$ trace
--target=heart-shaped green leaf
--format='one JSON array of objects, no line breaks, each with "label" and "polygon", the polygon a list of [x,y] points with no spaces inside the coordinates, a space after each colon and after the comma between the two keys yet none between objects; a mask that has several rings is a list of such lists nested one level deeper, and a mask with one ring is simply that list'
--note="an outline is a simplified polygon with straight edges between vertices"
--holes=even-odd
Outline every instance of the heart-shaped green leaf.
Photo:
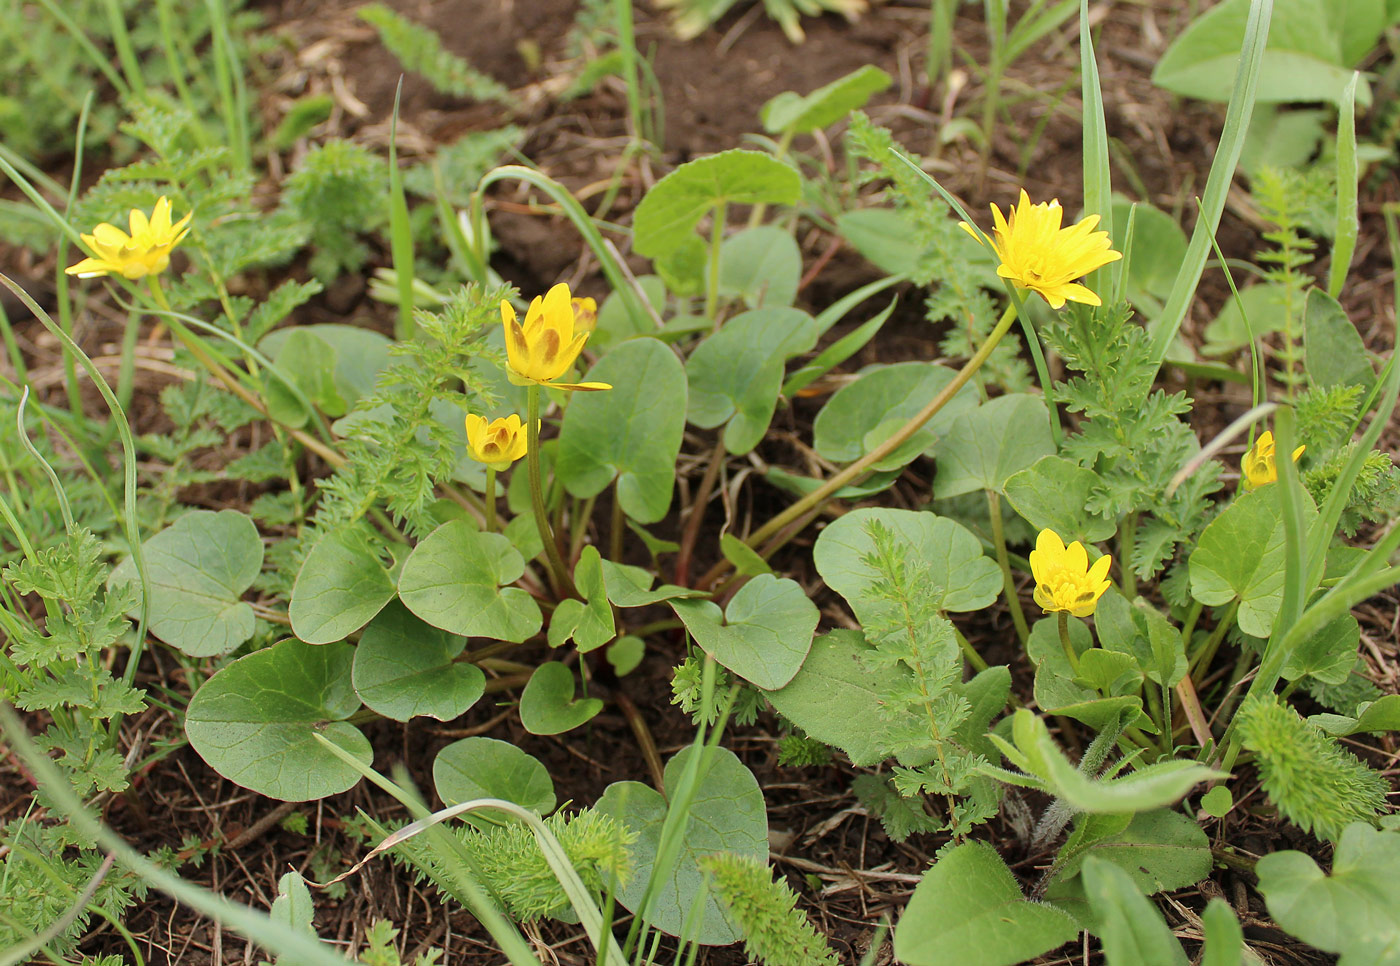
[{"label": "heart-shaped green leaf", "polygon": [[522,725],[532,734],[545,735],[559,734],[580,726],[602,711],[603,703],[598,697],[575,700],[575,683],[573,673],[564,663],[548,662],[537,667],[521,694],[519,710]]},{"label": "heart-shaped green leaf", "polygon": [[894,932],[894,958],[908,966],[1010,966],[1031,959],[1074,939],[1079,930],[1070,916],[1045,904],[1027,901],[1009,869],[991,846],[981,842],[967,842],[946,851],[915,889]]},{"label": "heart-shaped green leaf", "polygon": [[606,590],[600,555],[596,547],[590,545],[584,548],[574,570],[574,583],[585,600],[567,599],[562,601],[551,616],[547,640],[551,647],[559,647],[571,638],[581,653],[586,653],[605,644],[616,636],[616,629]]},{"label": "heart-shaped green leaf", "polygon": [[[345,407],[351,407],[360,399],[373,391],[379,372],[393,360],[388,350],[392,341],[380,333],[366,327],[336,323],[323,323],[282,328],[270,332],[259,343],[260,350],[275,359],[287,375],[295,378],[297,366],[283,365],[281,355],[287,345],[295,340],[297,333],[311,333],[321,343],[332,348],[334,392],[344,400]],[[335,417],[342,413],[326,413]]]},{"label": "heart-shaped green leaf", "polygon": [[1002,489],[1011,506],[1037,530],[1052,529],[1066,541],[1078,540],[1086,544],[1104,541],[1116,532],[1116,522],[1087,511],[1090,494],[1099,481],[1097,473],[1056,455],[1048,455],[1007,478]]},{"label": "heart-shaped green leaf", "polygon": [[[663,777],[667,795],[674,799],[693,754],[706,754],[696,778],[695,793],[686,810],[679,852],[673,862],[663,870],[655,867],[667,810],[667,799],[650,787],[633,781],[610,784],[595,807],[596,811],[610,815],[638,836],[631,848],[634,869],[625,886],[616,891],[619,903],[637,913],[653,876],[659,880],[645,921],[667,934],[678,935],[705,884],[698,858],[723,851],[764,862],[768,853],[768,827],[763,794],[754,776],[733,753],[719,746],[698,751],[692,746],[684,749],[667,763]],[[725,945],[742,938],[733,928],[713,895],[707,889],[699,911],[700,927],[694,940],[707,945]]]},{"label": "heart-shaped green leaf", "polygon": [[791,233],[773,226],[760,226],[739,232],[725,240],[721,247],[719,267],[719,291],[721,295],[740,298],[748,308],[791,306],[795,298],[801,274],[801,253]]},{"label": "heart-shaped green leaf", "polygon": [[627,608],[647,606],[672,599],[703,596],[702,592],[672,584],[663,584],[655,589],[651,589],[653,578],[650,571],[641,567],[601,560],[600,564],[609,600],[617,606]]},{"label": "heart-shaped green leaf", "polygon": [[399,581],[399,594],[405,605],[426,622],[454,634],[514,642],[522,642],[540,630],[543,618],[534,599],[523,589],[505,586],[519,578],[524,572],[524,560],[503,535],[479,532],[465,520],[443,524],[416,546],[405,561]]},{"label": "heart-shaped green leaf", "polygon": [[[226,653],[251,637],[255,627],[253,609],[240,599],[261,570],[265,550],[255,525],[247,515],[233,510],[209,511],[199,510],[186,513],[170,526],[143,542],[142,549],[150,587],[148,617],[150,633],[188,655],[199,657]],[[132,583],[138,596],[141,588],[133,561],[128,557],[112,572],[109,586]],[[139,609],[130,613],[138,618]]]},{"label": "heart-shaped green leaf", "polygon": [[1400,695],[1385,695],[1374,701],[1364,703],[1359,706],[1355,717],[1333,714],[1318,714],[1309,716],[1308,721],[1335,737],[1342,737],[1356,734],[1377,733],[1389,731],[1400,731]]},{"label": "heart-shaped green leaf", "polygon": [[735,149],[695,160],[682,165],[655,184],[634,211],[633,222],[634,248],[639,254],[653,258],[675,251],[686,243],[705,214],[724,204],[795,204],[801,195],[801,178],[796,169],[763,152]]},{"label": "heart-shaped green leaf", "polygon": [[396,590],[392,577],[381,561],[374,537],[363,526],[348,526],[327,532],[315,544],[305,558],[293,588],[289,611],[293,632],[307,644],[324,644],[343,639],[369,622],[395,596]]},{"label": "heart-shaped green leaf", "polygon": [[[813,427],[813,446],[820,455],[835,462],[850,462],[858,459],[892,435],[901,426],[920,411],[956,377],[952,370],[922,362],[909,362],[867,369],[856,380],[837,391],[818,414]],[[875,470],[890,470],[906,465],[936,442],[953,424],[960,414],[974,407],[978,401],[975,388],[968,385],[961,388],[943,408],[903,446],[874,466]]]},{"label": "heart-shaped green leaf", "polygon": [[869,593],[879,574],[865,563],[865,558],[876,549],[866,527],[875,520],[912,544],[919,557],[929,565],[928,575],[939,597],[938,609],[957,612],[977,610],[990,605],[1000,593],[1003,581],[997,563],[985,555],[977,537],[956,521],[929,512],[879,508],[861,508],[845,514],[822,531],[813,550],[814,564],[825,582],[847,600],[858,619],[864,620],[872,613]]},{"label": "heart-shaped green leaf", "polygon": [[[1189,559],[1191,595],[1201,603],[1214,606],[1240,598],[1236,621],[1244,633],[1261,638],[1269,637],[1283,597],[1285,549],[1283,512],[1279,484],[1266,484],[1251,492],[1244,493],[1207,525]],[[1303,496],[1305,525],[1310,527],[1317,514],[1305,491]]]},{"label": "heart-shaped green leaf", "polygon": [[184,728],[192,746],[212,768],[231,781],[268,797],[289,801],[306,801],[344,792],[358,782],[362,775],[321,745],[314,736],[322,735],[368,766],[373,752],[362,732],[344,721],[361,708],[352,684],[353,647],[343,643],[314,646],[290,639],[225,665],[190,699]]},{"label": "heart-shaped green leaf", "polygon": [[1304,326],[1305,352],[1305,368],[1313,386],[1356,385],[1368,390],[1375,383],[1375,372],[1368,357],[1364,343],[1356,327],[1338,301],[1320,289],[1312,289],[1307,296]]},{"label": "heart-shaped green leaf", "polygon": [[422,622],[397,601],[386,606],[365,630],[356,648],[353,667],[353,684],[362,701],[371,709],[393,720],[406,721],[418,716],[430,716],[444,721],[459,717],[484,694],[485,676],[476,665],[455,660],[465,648],[466,640]]},{"label": "heart-shaped green leaf", "polygon": [[569,404],[560,433],[555,471],[571,495],[584,498],[595,496],[616,478],[618,496],[628,516],[644,524],[662,520],[669,509],[675,476],[675,464],[684,430],[687,393],[686,372],[672,350],[653,338],[637,338],[622,343],[590,369],[585,379],[614,385],[608,392],[580,393]]},{"label": "heart-shaped green leaf", "polygon": [[763,438],[772,419],[783,378],[785,360],[811,349],[817,338],[815,323],[807,313],[791,308],[765,308],[746,312],[729,320],[721,330],[701,343],[692,353],[685,366],[690,390],[688,420],[698,427],[713,428],[728,421],[723,438],[727,451],[738,454],[748,452]]},{"label": "heart-shaped green leaf", "polygon": [[721,624],[719,607],[709,601],[671,600],[671,605],[697,643],[725,667],[759,687],[770,690],[783,687],[796,675],[808,653],[821,614],[796,581],[765,574],[752,578],[730,600]]},{"label": "heart-shaped green leaf", "polygon": [[1048,409],[1041,398],[1025,394],[1007,394],[993,399],[961,414],[932,450],[938,465],[933,490],[935,498],[942,499],[982,490],[1001,492],[1011,475],[1030,466],[1043,457],[1055,454],[1055,445],[1051,435]]},{"label": "heart-shaped green leaf", "polygon": [[[497,798],[512,802],[544,816],[552,811],[557,801],[552,780],[544,765],[512,743],[485,737],[475,736],[459,740],[443,748],[434,760],[432,769],[434,786],[440,798],[448,806],[482,798]],[[465,820],[476,825],[500,823],[501,813],[484,811],[465,815]]]}]

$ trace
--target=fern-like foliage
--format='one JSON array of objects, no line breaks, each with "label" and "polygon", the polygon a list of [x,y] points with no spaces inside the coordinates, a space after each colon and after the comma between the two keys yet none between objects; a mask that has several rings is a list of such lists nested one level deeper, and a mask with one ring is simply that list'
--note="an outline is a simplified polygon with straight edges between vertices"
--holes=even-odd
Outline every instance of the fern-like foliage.
[{"label": "fern-like foliage", "polygon": [[431,29],[403,17],[385,5],[376,3],[360,8],[358,16],[375,27],[383,44],[400,62],[405,69],[419,74],[441,93],[467,97],[481,101],[500,101],[506,99],[509,90],[494,79],[478,71],[462,58],[444,49],[440,39]]},{"label": "fern-like foliage", "polygon": [[700,866],[710,877],[711,884],[729,915],[745,938],[745,951],[750,959],[765,966],[838,966],[839,960],[803,913],[796,906],[797,896],[785,882],[773,880],[770,868],[764,863],[749,857],[718,853],[699,858]]},{"label": "fern-like foliage", "polygon": [[1387,781],[1293,710],[1271,697],[1250,699],[1238,710],[1237,725],[1243,746],[1255,754],[1262,784],[1270,799],[1290,822],[1324,839],[1337,840],[1347,825],[1358,820],[1373,823],[1386,806]]},{"label": "fern-like foliage", "polygon": [[[967,358],[983,344],[997,322],[997,309],[992,294],[1005,290],[987,251],[959,227],[945,202],[914,172],[894,155],[895,143],[889,130],[875,125],[861,112],[854,113],[848,140],[854,155],[874,163],[858,175],[862,185],[886,179],[888,198],[909,226],[910,237],[920,252],[910,278],[918,285],[931,287],[925,305],[929,323],[949,325],[940,344],[940,351],[949,358]],[[1032,384],[1030,368],[1020,353],[1020,340],[1009,332],[973,378],[985,385],[998,385],[1010,392],[1022,392]]]},{"label": "fern-like foliage", "polygon": [[1129,306],[1121,304],[1092,308],[1074,305],[1045,330],[1046,340],[1077,374],[1054,386],[1054,395],[1071,412],[1083,414],[1077,432],[1067,437],[1061,452],[1097,473],[1100,478],[1086,509],[1111,519],[1130,513],[1140,514],[1132,561],[1124,561],[1143,579],[1151,578],[1172,560],[1178,548],[1203,527],[1211,506],[1207,497],[1219,488],[1219,465],[1208,464],[1186,479],[1171,495],[1166,494],[1168,480],[1199,450],[1199,443],[1184,416],[1190,412],[1191,400],[1185,395],[1152,388],[1156,370],[1146,329],[1134,322]]},{"label": "fern-like foliage", "polygon": [[901,797],[919,802],[925,794],[937,796],[945,803],[945,819],[941,827],[960,840],[971,828],[995,814],[996,802],[979,776],[984,757],[968,749],[959,731],[971,716],[971,705],[958,689],[963,664],[952,625],[938,610],[939,595],[935,592],[929,568],[912,544],[875,520],[866,526],[875,548],[863,558],[863,564],[877,575],[864,593],[863,631],[874,650],[864,659],[893,671],[885,676],[886,688],[879,696],[888,746],[905,765],[894,770],[891,784]]},{"label": "fern-like foliage", "polygon": [[384,162],[363,146],[336,138],[309,151],[298,169],[287,179],[283,204],[310,226],[312,241],[316,248],[310,267],[319,280],[328,281],[342,272],[353,272],[362,267],[370,252],[359,237],[379,227],[384,220],[384,195],[387,188],[387,170]]},{"label": "fern-like foliage", "polygon": [[[464,824],[452,831],[471,855],[475,872],[482,877],[484,885],[495,895],[509,915],[519,921],[532,921],[565,913],[572,905],[540,849],[533,832],[521,822],[479,829]],[[626,882],[632,870],[630,848],[636,835],[610,816],[588,808],[569,814],[558,812],[544,820],[559,842],[575,871],[595,898],[601,898],[610,883]],[[419,837],[394,848],[392,855],[465,905],[469,901],[459,891],[443,857]]]},{"label": "fern-like foliage", "polygon": [[[1350,438],[1350,430],[1364,395],[1363,387],[1354,385],[1337,385],[1328,387],[1312,387],[1298,395],[1296,403],[1300,441],[1308,446],[1307,468],[1302,471],[1302,480],[1316,504],[1320,504],[1330,496],[1338,477],[1355,452],[1357,443]],[[1339,524],[1339,530],[1348,537],[1354,536],[1363,522],[1387,520],[1400,506],[1400,475],[1391,456],[1384,451],[1374,450],[1367,454],[1349,493]]]}]

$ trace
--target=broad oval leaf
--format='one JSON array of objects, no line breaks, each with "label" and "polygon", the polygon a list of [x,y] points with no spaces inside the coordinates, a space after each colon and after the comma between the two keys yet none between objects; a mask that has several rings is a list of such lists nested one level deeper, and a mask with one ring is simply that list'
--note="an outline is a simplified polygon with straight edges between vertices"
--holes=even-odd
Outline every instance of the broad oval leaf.
[{"label": "broad oval leaf", "polygon": [[476,703],[484,693],[485,675],[476,665],[456,660],[465,648],[466,640],[424,623],[398,602],[389,603],[363,632],[355,651],[352,681],[365,706],[395,721],[406,721],[421,715],[444,721],[456,718]]},{"label": "broad oval leaf", "polygon": [[523,589],[507,586],[524,574],[524,560],[503,535],[482,533],[465,521],[456,520],[443,524],[416,546],[405,561],[399,580],[399,594],[407,608],[427,623],[455,634],[521,643],[539,631],[543,621],[537,602]]},{"label": "broad oval leaf", "polygon": [[791,306],[796,296],[801,274],[801,253],[791,233],[773,226],[759,226],[738,232],[724,241],[721,247],[719,269],[719,293],[726,296],[739,297],[750,308]]},{"label": "broad oval leaf", "polygon": [[795,581],[764,574],[749,580],[731,599],[725,611],[725,622],[721,624],[719,607],[708,601],[677,599],[669,602],[696,642],[722,665],[760,688],[771,690],[783,687],[798,673],[810,649],[821,613]]},{"label": "broad oval leaf", "polygon": [[316,647],[290,638],[225,665],[190,699],[184,728],[192,746],[213,769],[235,783],[263,795],[286,801],[307,801],[337,794],[354,786],[362,776],[315,740],[318,733],[367,765],[372,761],[372,748],[363,733],[345,721],[361,707],[352,684],[353,646],[339,643]]},{"label": "broad oval leaf", "polygon": [[[676,936],[705,884],[697,859],[723,851],[765,863],[768,855],[768,824],[762,791],[752,773],[732,752],[719,746],[698,751],[692,746],[681,750],[665,767],[664,784],[668,797],[675,798],[692,756],[698,753],[708,756],[697,775],[695,793],[686,812],[679,853],[667,870],[654,868],[668,805],[665,797],[647,785],[636,782],[618,782],[607,787],[595,810],[610,815],[638,835],[631,849],[634,869],[625,886],[616,891],[619,903],[637,913],[653,874],[660,880],[646,919],[651,926]],[[712,893],[707,892],[701,907],[701,926],[695,940],[706,945],[724,945],[737,941],[742,936],[733,928]]]},{"label": "broad oval leaf", "polygon": [[927,563],[929,576],[939,595],[938,609],[957,612],[977,610],[990,605],[1002,590],[1003,577],[996,563],[985,555],[978,537],[955,521],[929,512],[879,508],[861,508],[845,514],[822,531],[813,550],[814,564],[826,583],[845,598],[858,619],[864,620],[872,614],[867,595],[879,575],[863,561],[875,548],[866,528],[875,520],[912,544],[919,557]]},{"label": "broad oval leaf", "polygon": [[670,506],[675,476],[675,464],[684,430],[687,395],[686,372],[672,350],[653,338],[637,338],[622,343],[590,369],[585,379],[610,383],[615,388],[606,392],[576,394],[566,412],[558,441],[557,474],[571,495],[584,498],[595,496],[616,478],[618,498],[629,517],[645,524],[663,520]]},{"label": "broad oval leaf", "polygon": [[655,184],[637,206],[633,217],[634,248],[640,254],[653,258],[672,252],[685,244],[706,213],[723,204],[795,204],[801,195],[801,178],[796,169],[766,153],[750,150],[734,149],[692,161],[682,165]]},{"label": "broad oval leaf", "polygon": [[[813,447],[820,455],[835,462],[850,462],[858,459],[887,439],[936,397],[957,376],[951,369],[923,362],[908,362],[866,369],[856,380],[837,391],[818,414],[813,426]],[[942,409],[903,446],[874,466],[875,470],[890,470],[906,465],[931,446],[950,428],[959,415],[977,404],[977,391],[970,384],[962,387]]]},{"label": "broad oval leaf", "polygon": [[[150,587],[148,617],[150,633],[190,656],[201,657],[226,653],[250,638],[255,630],[254,611],[241,598],[261,570],[265,550],[256,527],[248,515],[232,510],[188,512],[173,524],[143,542],[142,549]],[[132,582],[135,593],[140,595],[140,583],[133,560],[127,557],[110,575],[110,587]],[[139,617],[139,607],[130,613],[133,618]]]},{"label": "broad oval leaf", "polygon": [[894,958],[908,966],[1013,966],[1036,957],[1076,938],[1080,929],[1068,915],[1046,904],[1027,901],[1010,870],[992,846],[979,842],[968,842],[946,850],[917,886],[896,927],[894,935]]},{"label": "broad oval leaf", "polygon": [[781,93],[764,104],[760,111],[760,119],[768,132],[776,134],[789,131],[795,134],[809,133],[836,123],[866,104],[871,96],[888,88],[893,81],[889,74],[874,65],[866,65],[804,96],[790,91]]},{"label": "broad oval leaf", "polygon": [[1101,542],[1114,535],[1117,529],[1115,521],[1090,512],[1087,508],[1091,493],[1100,480],[1098,474],[1058,455],[1047,455],[1007,478],[1003,488],[1006,497],[1013,507],[1035,530],[1052,529],[1066,541],[1078,540],[1085,544]]},{"label": "broad oval leaf", "polygon": [[[481,798],[500,798],[545,815],[554,809],[557,801],[551,777],[542,763],[510,742],[478,736],[459,740],[441,749],[434,760],[432,768],[434,787],[445,805],[449,806]],[[498,813],[480,812],[463,816],[470,823],[498,824]]]},{"label": "broad oval leaf", "polygon": [[382,563],[370,534],[361,526],[349,526],[325,533],[307,554],[294,584],[289,609],[292,631],[302,640],[311,644],[324,644],[343,639],[372,620],[396,593],[394,581]]}]

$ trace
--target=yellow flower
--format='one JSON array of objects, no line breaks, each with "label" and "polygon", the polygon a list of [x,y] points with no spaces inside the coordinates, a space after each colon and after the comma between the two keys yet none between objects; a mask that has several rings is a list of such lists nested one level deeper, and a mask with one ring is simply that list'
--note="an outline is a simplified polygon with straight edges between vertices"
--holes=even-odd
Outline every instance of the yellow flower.
[{"label": "yellow flower", "polygon": [[1046,529],[1040,532],[1036,545],[1029,558],[1036,585],[1033,597],[1046,613],[1066,611],[1077,617],[1087,617],[1093,613],[1098,600],[1111,584],[1107,576],[1111,563],[1110,555],[1103,555],[1090,567],[1086,549],[1077,540],[1066,547],[1059,535],[1052,530]]},{"label": "yellow flower", "polygon": [[[1098,215],[1090,215],[1069,228],[1061,228],[1063,211],[1057,200],[1033,205],[1023,188],[1018,204],[1004,218],[996,205],[991,205],[994,221],[992,246],[1000,261],[997,273],[1020,288],[1038,292],[1054,310],[1063,307],[1067,300],[1095,306],[1102,304],[1099,297],[1088,288],[1074,281],[1123,256],[1112,250],[1108,232],[1095,230],[1099,220]],[[960,222],[961,227],[983,244],[983,237],[968,223]]]},{"label": "yellow flower", "polygon": [[[1277,468],[1275,458],[1275,441],[1271,431],[1265,431],[1256,440],[1254,444],[1242,459],[1243,484],[1245,491],[1277,481]],[[1292,452],[1292,461],[1297,462],[1306,446],[1299,446]]]},{"label": "yellow flower", "polygon": [[569,390],[605,390],[613,387],[603,383],[557,383],[553,381],[562,375],[573,365],[589,335],[591,324],[586,328],[578,323],[596,321],[596,309],[592,299],[579,299],[580,306],[591,319],[581,320],[576,317],[576,308],[567,284],[561,283],[551,288],[543,298],[537,296],[529,306],[523,326],[518,322],[513,306],[503,299],[501,306],[508,361],[508,375],[512,383],[523,385],[534,383]]},{"label": "yellow flower", "polygon": [[91,235],[81,234],[82,241],[96,254],[66,269],[66,273],[84,278],[115,274],[134,280],[161,273],[168,267],[171,251],[188,234],[192,211],[172,225],[171,205],[167,197],[163,196],[158,199],[149,218],[140,209],[132,209],[129,216],[130,235],[110,223],[98,224]]},{"label": "yellow flower", "polygon": [[527,454],[527,432],[519,416],[514,414],[488,422],[485,418],[474,414],[466,414],[465,421],[468,454],[471,458],[499,472],[509,468],[511,464]]},{"label": "yellow flower", "polygon": [[589,297],[580,298],[575,296],[571,301],[574,312],[574,321],[576,332],[592,333],[597,326],[597,305],[595,300]]}]

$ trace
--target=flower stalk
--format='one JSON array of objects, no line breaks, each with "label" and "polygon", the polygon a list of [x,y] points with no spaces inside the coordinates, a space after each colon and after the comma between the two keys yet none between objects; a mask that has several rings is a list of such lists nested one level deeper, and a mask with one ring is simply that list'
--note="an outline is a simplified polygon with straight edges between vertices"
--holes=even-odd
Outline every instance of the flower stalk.
[{"label": "flower stalk", "polygon": [[539,448],[540,386],[532,382],[527,389],[527,468],[533,513],[549,565],[555,590],[561,595],[577,596],[573,584],[559,550],[548,516],[544,499]]},{"label": "flower stalk", "polygon": [[1011,569],[1003,525],[1000,495],[996,491],[988,490],[987,495],[991,529],[997,563],[1002,571],[1004,594],[1019,641],[1024,649],[1029,637],[1029,627],[1017,591],[1014,576]]}]

